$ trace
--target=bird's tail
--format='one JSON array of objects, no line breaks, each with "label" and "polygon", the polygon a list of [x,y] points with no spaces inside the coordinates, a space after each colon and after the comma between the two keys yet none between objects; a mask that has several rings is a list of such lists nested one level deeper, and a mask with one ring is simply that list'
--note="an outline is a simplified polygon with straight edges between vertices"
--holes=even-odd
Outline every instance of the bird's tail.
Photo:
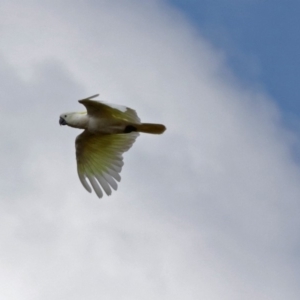
[{"label": "bird's tail", "polygon": [[162,134],[166,129],[166,127],[165,126],[161,124],[143,123],[141,124],[136,124],[134,125],[136,128],[138,132],[140,132],[152,134]]}]

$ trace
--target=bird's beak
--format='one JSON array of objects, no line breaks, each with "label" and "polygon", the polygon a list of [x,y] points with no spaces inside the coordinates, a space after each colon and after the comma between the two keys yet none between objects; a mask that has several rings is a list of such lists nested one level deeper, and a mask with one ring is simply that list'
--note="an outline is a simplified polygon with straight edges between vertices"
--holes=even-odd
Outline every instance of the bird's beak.
[{"label": "bird's beak", "polygon": [[67,125],[66,121],[61,117],[60,116],[59,123],[61,125]]}]

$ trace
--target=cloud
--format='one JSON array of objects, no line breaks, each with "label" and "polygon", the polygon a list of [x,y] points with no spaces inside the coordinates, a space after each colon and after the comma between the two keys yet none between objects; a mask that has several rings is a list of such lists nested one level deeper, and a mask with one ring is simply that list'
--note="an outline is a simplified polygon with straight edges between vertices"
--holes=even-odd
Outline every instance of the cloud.
[{"label": "cloud", "polygon": [[[133,1],[45,2],[32,1],[30,6],[16,0],[2,3],[0,19],[2,29],[1,72],[3,108],[1,112],[1,150],[2,193],[0,227],[1,246],[0,253],[0,295],[6,299],[155,299],[298,299],[299,293],[297,278],[299,211],[299,168],[292,155],[294,136],[281,126],[280,113],[272,101],[263,91],[242,87],[226,65],[226,56],[214,49],[185,22],[178,12],[160,2]],[[110,197],[101,200],[85,191],[77,178],[74,153],[74,140],[79,131],[57,126],[60,112],[84,109],[75,100],[99,92],[104,100],[135,108],[143,121],[165,123],[168,129],[163,136],[141,136],[126,156],[119,190]]]}]

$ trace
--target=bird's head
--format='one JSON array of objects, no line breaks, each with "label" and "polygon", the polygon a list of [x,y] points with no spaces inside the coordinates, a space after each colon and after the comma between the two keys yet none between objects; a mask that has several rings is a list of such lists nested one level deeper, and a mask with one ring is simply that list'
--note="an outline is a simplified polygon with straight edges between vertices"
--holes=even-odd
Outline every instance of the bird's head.
[{"label": "bird's head", "polygon": [[70,125],[68,124],[71,120],[71,115],[74,113],[64,113],[60,115],[59,122],[60,125]]},{"label": "bird's head", "polygon": [[70,113],[64,113],[60,115],[59,120],[59,124],[62,125],[67,125],[71,127],[80,128],[85,129],[87,121],[87,117],[86,112],[72,112]]}]

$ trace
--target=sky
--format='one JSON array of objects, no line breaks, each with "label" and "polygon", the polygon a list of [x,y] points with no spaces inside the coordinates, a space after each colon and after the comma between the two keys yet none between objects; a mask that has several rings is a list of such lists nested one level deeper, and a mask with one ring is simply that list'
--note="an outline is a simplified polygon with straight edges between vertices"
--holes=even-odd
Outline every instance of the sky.
[{"label": "sky", "polygon": [[[274,26],[267,26],[264,33],[259,29],[268,0],[260,4],[259,17],[255,18],[255,1],[230,1],[228,5],[210,5],[206,2],[114,0],[86,1],[40,1],[2,0],[0,4],[1,47],[0,52],[1,103],[0,118],[1,131],[0,158],[1,173],[0,232],[0,298],[9,300],[65,299],[158,299],[259,300],[300,299],[299,283],[300,169],[298,158],[299,132],[288,120],[291,114],[297,125],[298,106],[295,96],[298,89],[296,82],[297,68],[287,71],[287,62],[297,62],[296,51],[297,41],[283,34],[280,39],[290,44],[282,48],[286,56],[272,45],[274,37],[264,44],[265,37],[274,35]],[[74,141],[80,130],[58,126],[59,114],[68,111],[84,110],[77,100],[98,93],[104,101],[128,106],[136,110],[142,121],[164,123],[168,130],[161,136],[141,135],[124,158],[125,164],[118,190],[109,197],[98,199],[95,193],[89,194],[81,185],[76,173]],[[291,16],[282,26],[288,30],[296,12],[287,9]],[[243,15],[236,16],[236,10],[250,13],[245,23]],[[274,22],[275,8],[271,8],[269,18]],[[271,65],[275,62],[277,66],[275,72]]]},{"label": "sky", "polygon": [[294,0],[283,1],[279,0],[251,1],[226,1],[218,0],[214,1],[176,0],[170,0],[170,3],[178,7],[195,27],[220,50],[226,52],[227,60],[237,76],[246,84],[258,84],[272,96],[284,113],[285,121],[291,127],[291,117],[298,118],[300,111],[299,101],[297,99],[299,81],[299,69],[300,61],[298,55],[300,48],[300,41],[297,33],[300,23],[298,16],[300,5],[298,1]]}]

